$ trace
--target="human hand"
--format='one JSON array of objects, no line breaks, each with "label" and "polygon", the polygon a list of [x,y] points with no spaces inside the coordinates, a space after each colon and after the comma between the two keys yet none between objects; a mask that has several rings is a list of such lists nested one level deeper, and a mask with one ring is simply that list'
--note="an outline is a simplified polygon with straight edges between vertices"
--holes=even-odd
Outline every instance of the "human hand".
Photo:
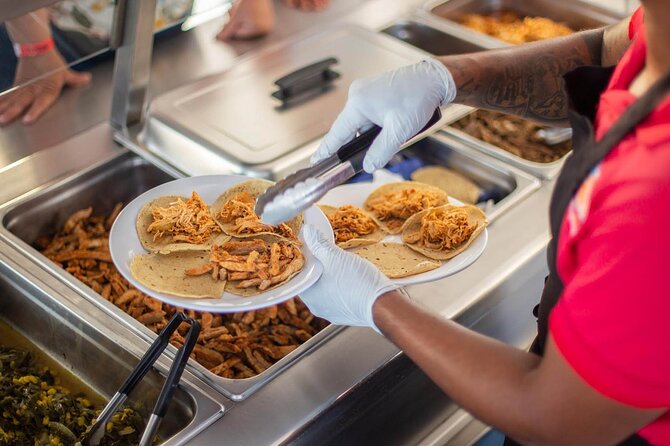
[{"label": "human hand", "polygon": [[430,59],[376,76],[354,81],[351,85],[347,102],[344,108],[312,158],[312,164],[333,154],[343,145],[353,139],[357,131],[375,125],[382,127],[381,132],[368,151],[363,166],[366,172],[371,173],[387,164],[404,143],[421,131],[431,118],[436,108],[452,102],[456,96],[456,88],[452,75],[442,63],[434,59]]},{"label": "human hand", "polygon": [[274,6],[271,0],[240,0],[234,3],[229,13],[229,20],[218,33],[216,37],[220,41],[237,40],[248,40],[264,36],[273,30],[275,25],[275,17]]},{"label": "human hand", "polygon": [[373,321],[372,310],[373,304],[380,295],[401,287],[393,283],[370,262],[352,253],[347,252],[326,239],[319,230],[307,224],[304,228],[304,239],[308,248],[323,265],[324,271],[318,282],[299,296],[314,314],[338,325],[367,326],[379,331]]},{"label": "human hand", "polygon": [[18,87],[16,91],[0,96],[0,125],[6,125],[22,115],[22,123],[27,124],[32,124],[57,100],[65,86],[79,87],[89,84],[91,77],[90,73],[77,72],[68,68],[66,63],[55,49],[39,56],[19,58],[15,76],[14,85]]}]

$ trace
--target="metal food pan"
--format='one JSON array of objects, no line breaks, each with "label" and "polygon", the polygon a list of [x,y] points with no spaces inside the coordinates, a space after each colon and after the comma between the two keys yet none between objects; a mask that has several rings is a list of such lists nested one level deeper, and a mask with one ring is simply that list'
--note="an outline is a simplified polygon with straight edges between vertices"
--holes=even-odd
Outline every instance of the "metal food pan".
[{"label": "metal food pan", "polygon": [[547,163],[541,163],[528,160],[518,156],[503,149],[474,137],[462,130],[451,127],[444,127],[442,131],[476,149],[503,161],[514,165],[527,172],[542,179],[551,179],[557,176],[566,158],[570,152],[559,159],[555,161]]},{"label": "metal food pan", "polygon": [[448,33],[417,19],[407,19],[398,21],[383,29],[382,32],[434,55],[444,55],[463,54],[481,51],[487,48],[469,39],[460,37],[452,33]]},{"label": "metal food pan", "polygon": [[538,188],[540,184],[534,177],[483,154],[468,144],[443,132],[439,132],[432,136],[424,139],[407,148],[402,152],[402,156],[415,156],[422,160],[425,165],[437,165],[451,169],[465,176],[478,185],[489,203],[480,203],[484,208],[490,221],[495,219]]},{"label": "metal food pan", "polygon": [[[29,194],[0,208],[0,237],[16,247],[25,255],[74,289],[85,298],[125,325],[128,329],[151,341],[156,337],[153,332],[108,301],[51,261],[33,247],[38,237],[54,234],[72,212],[92,205],[95,214],[109,213],[117,202],[127,203],[147,190],[174,178],[145,160],[129,153],[125,153],[107,163],[82,172],[49,187]],[[335,333],[338,327],[328,326],[288,355],[260,374],[247,379],[226,379],[213,374],[194,360],[190,360],[187,366],[189,370],[233,400],[244,399],[285,369],[302,355]],[[176,350],[171,346],[169,350],[172,356]]]},{"label": "metal food pan", "polygon": [[[15,345],[10,341],[5,345],[26,348],[37,354],[37,362],[47,366],[56,365],[55,372],[66,386],[74,384],[73,392],[83,391],[94,400],[111,398],[140,359],[108,337],[88,320],[72,311],[65,300],[30,281],[0,258],[0,318],[28,342]],[[200,391],[182,381],[174,395],[158,433],[162,444],[183,444],[221,415],[222,407]],[[153,369],[130,395],[127,405],[138,410],[146,422],[165,379]],[[72,376],[64,376],[63,370],[68,373]]]},{"label": "metal food pan", "polygon": [[[513,11],[522,16],[544,17],[559,22],[564,23],[576,31],[593,29],[618,23],[623,17],[613,11],[591,4],[577,0],[565,0],[561,1],[549,0],[527,0],[523,1],[509,0],[432,0],[425,5],[422,12],[427,15],[439,20],[450,22],[450,24],[458,24],[466,14],[479,14],[486,15],[503,11]],[[462,26],[456,25],[473,35],[482,36],[482,34]],[[499,39],[488,37],[494,41]]]}]

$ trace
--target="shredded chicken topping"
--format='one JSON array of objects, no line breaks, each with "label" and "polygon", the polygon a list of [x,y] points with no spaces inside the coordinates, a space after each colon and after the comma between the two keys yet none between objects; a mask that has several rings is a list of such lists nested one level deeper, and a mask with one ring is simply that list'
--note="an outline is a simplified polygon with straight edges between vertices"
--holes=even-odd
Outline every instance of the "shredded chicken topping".
[{"label": "shredded chicken topping", "polygon": [[167,235],[171,235],[175,241],[187,242],[197,244],[205,243],[215,233],[222,232],[210,214],[208,207],[199,195],[194,191],[190,199],[185,201],[180,198],[166,207],[155,207],[151,210],[153,221],[146,230],[153,235],[153,239],[158,240]]},{"label": "shredded chicken topping", "polygon": [[448,209],[434,209],[427,212],[422,218],[419,230],[407,236],[405,240],[407,243],[414,244],[418,243],[429,249],[440,250],[451,250],[466,242],[476,229],[476,225],[472,225],[468,224],[468,215],[466,211],[458,207],[452,207]]},{"label": "shredded chicken topping", "polygon": [[331,215],[328,218],[333,228],[336,242],[345,242],[355,238],[373,233],[377,227],[374,221],[360,209],[351,205],[346,205],[339,208]]},{"label": "shredded chicken topping", "polygon": [[[288,242],[277,242],[267,245],[260,239],[251,241],[229,242],[224,245],[215,245],[211,248],[209,262],[201,266],[184,271],[186,275],[195,276],[211,273],[213,280],[221,280],[240,281],[234,286],[239,289],[254,287],[261,291],[285,281],[304,266],[304,257],[297,246]],[[249,251],[254,244],[260,245]],[[232,254],[236,252],[244,252],[244,254]]]},{"label": "shredded chicken topping", "polygon": [[408,188],[389,192],[371,200],[366,205],[367,209],[375,214],[379,220],[386,222],[391,230],[396,230],[411,216],[427,208],[439,206],[445,203],[445,199],[442,194],[431,190],[421,190],[413,188]]},{"label": "shredded chicken topping", "polygon": [[543,17],[521,17],[516,13],[509,11],[503,11],[503,12],[490,15],[467,14],[460,23],[474,30],[500,39],[513,44],[519,44],[552,38],[571,34],[575,31],[565,25]]},{"label": "shredded chicken topping", "polygon": [[287,238],[294,239],[295,235],[291,227],[285,223],[275,226],[264,224],[254,211],[256,200],[249,192],[242,192],[235,195],[225,203],[218,216],[224,223],[232,223],[232,230],[237,234],[256,234],[265,232],[279,235]]}]

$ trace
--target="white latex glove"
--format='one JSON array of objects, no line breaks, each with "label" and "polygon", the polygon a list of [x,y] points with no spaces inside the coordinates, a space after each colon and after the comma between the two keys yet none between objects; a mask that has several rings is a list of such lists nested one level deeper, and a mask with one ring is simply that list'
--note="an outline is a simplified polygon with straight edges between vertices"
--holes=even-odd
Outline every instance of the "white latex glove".
[{"label": "white latex glove", "polygon": [[350,88],[347,103],[312,158],[312,164],[333,154],[343,145],[353,139],[358,130],[367,129],[373,124],[382,127],[382,131],[368,151],[363,166],[366,172],[371,173],[387,164],[394,154],[400,150],[400,146],[420,132],[433,115],[435,109],[453,101],[456,96],[456,88],[452,75],[442,63],[435,59],[430,59],[379,75],[354,81]]},{"label": "white latex glove", "polygon": [[337,325],[364,326],[378,330],[374,323],[372,315],[372,307],[377,298],[387,292],[401,287],[393,283],[370,262],[352,253],[347,252],[326,239],[320,231],[311,225],[305,225],[304,230],[304,239],[307,246],[313,254],[323,265],[324,271],[318,282],[310,288],[302,293],[300,297],[312,313]]}]

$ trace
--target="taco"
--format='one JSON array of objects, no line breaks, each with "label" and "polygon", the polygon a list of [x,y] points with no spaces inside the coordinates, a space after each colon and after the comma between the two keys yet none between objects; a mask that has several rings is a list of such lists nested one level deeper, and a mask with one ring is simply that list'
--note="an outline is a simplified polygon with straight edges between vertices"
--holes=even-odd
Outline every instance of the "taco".
[{"label": "taco", "polygon": [[155,291],[181,297],[194,298],[218,298],[222,296],[227,282],[213,279],[211,274],[197,275],[186,275],[185,271],[192,268],[196,268],[209,261],[209,252],[204,251],[179,251],[164,255],[152,253],[134,256],[130,264],[130,269],[134,278],[143,285]]},{"label": "taco", "polygon": [[188,250],[207,251],[215,243],[220,243],[230,238],[224,234],[211,215],[208,207],[197,193],[193,192],[191,198],[176,196],[165,196],[157,198],[146,204],[140,211],[137,218],[136,225],[138,236],[143,247],[150,252],[165,254],[172,252]]},{"label": "taco", "polygon": [[410,248],[430,258],[440,260],[448,260],[463,252],[484,230],[488,223],[487,219],[483,211],[476,206],[468,205],[461,206],[445,205],[420,212],[409,218],[402,229],[402,240]]},{"label": "taco", "polygon": [[441,266],[441,262],[426,257],[410,249],[404,245],[397,243],[391,243],[383,242],[358,248],[353,252],[374,264],[380,271],[390,278],[402,278],[422,273],[436,269]]},{"label": "taco", "polygon": [[428,208],[440,206],[448,203],[448,196],[443,190],[426,184],[415,182],[396,182],[382,185],[370,194],[364,204],[364,208],[384,231],[393,234],[399,234],[405,221],[413,215]]},{"label": "taco", "polygon": [[302,214],[284,223],[275,226],[264,224],[254,210],[257,197],[275,183],[267,180],[256,179],[244,181],[223,192],[211,207],[211,213],[223,232],[234,237],[253,237],[268,234],[278,235],[288,240],[296,240],[303,222]]},{"label": "taco", "polygon": [[339,208],[328,205],[319,205],[319,207],[324,213],[328,219],[333,230],[337,246],[346,249],[372,244],[381,240],[385,235],[374,220],[361,209],[351,205],[340,206]]},{"label": "taco", "polygon": [[418,169],[411,174],[412,180],[420,182],[440,188],[450,196],[462,202],[469,204],[473,204],[477,203],[481,194],[480,187],[468,178],[453,170],[440,166],[426,166]]}]

